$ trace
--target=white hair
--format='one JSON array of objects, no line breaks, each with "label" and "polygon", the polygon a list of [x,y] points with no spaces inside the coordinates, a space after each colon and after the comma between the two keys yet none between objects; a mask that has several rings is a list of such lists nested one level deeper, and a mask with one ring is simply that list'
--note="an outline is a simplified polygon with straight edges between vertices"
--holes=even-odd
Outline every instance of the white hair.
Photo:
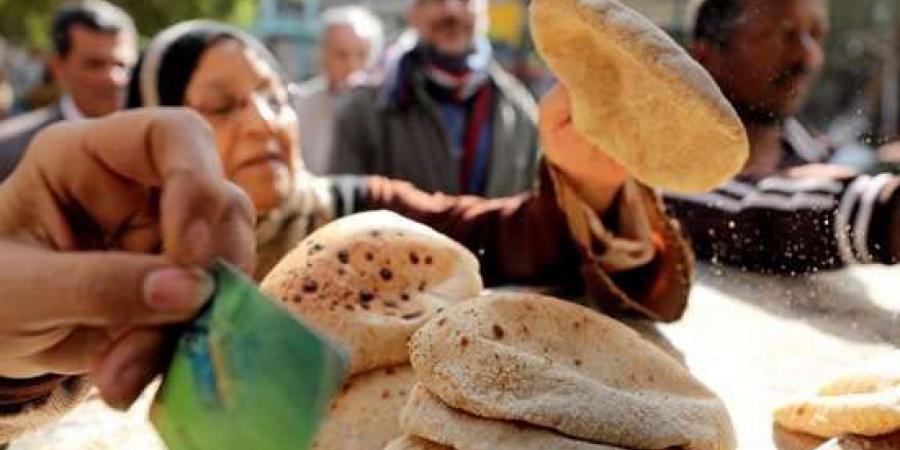
[{"label": "white hair", "polygon": [[384,32],[381,20],[367,8],[360,6],[341,6],[325,10],[322,16],[323,33],[328,31],[331,27],[345,26],[350,27],[358,36],[370,43],[370,51],[368,61],[370,66],[376,62],[380,55],[384,46]]}]

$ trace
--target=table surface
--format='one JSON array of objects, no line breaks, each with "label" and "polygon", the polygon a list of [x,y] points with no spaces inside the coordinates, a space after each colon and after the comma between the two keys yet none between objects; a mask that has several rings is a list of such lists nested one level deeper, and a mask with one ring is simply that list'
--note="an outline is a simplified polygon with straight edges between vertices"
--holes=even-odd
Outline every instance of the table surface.
[{"label": "table surface", "polygon": [[[659,326],[658,331],[677,349],[692,372],[720,395],[727,405],[737,432],[741,450],[773,450],[771,412],[774,405],[788,397],[810,390],[830,375],[846,367],[886,353],[900,346],[900,296],[891,289],[900,289],[900,268],[860,267],[803,278],[768,277],[727,268],[700,265],[686,315],[679,323]],[[150,395],[146,395],[128,414],[114,413],[93,398],[59,423],[14,443],[10,450],[40,450],[111,449],[158,450],[163,448],[145,420]]]}]

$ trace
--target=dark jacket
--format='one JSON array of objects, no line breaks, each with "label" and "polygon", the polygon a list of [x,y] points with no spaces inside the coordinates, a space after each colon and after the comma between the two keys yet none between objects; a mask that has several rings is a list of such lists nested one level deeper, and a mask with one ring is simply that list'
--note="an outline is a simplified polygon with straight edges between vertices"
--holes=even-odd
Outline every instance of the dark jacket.
[{"label": "dark jacket", "polygon": [[33,137],[44,128],[64,119],[58,102],[54,105],[19,116],[0,123],[0,182],[7,178],[15,169]]},{"label": "dark jacket", "polygon": [[[373,174],[406,181],[427,192],[441,192],[454,195],[460,194],[458,165],[454,159],[449,137],[437,106],[421,83],[414,86],[413,93],[414,101],[404,108],[388,100],[387,85],[367,86],[361,87],[350,93],[338,110],[336,118],[333,150],[328,172],[332,174]],[[513,77],[494,63],[490,69],[491,80],[497,92],[493,115],[493,141],[484,196],[494,198],[517,194],[528,190],[533,184],[538,158],[537,107],[529,92]]]},{"label": "dark jacket", "polygon": [[[697,195],[665,194],[669,212],[679,219],[690,236],[698,257],[759,272],[781,274],[801,274],[840,268],[848,264],[867,263],[895,264],[899,257],[891,247],[890,235],[900,222],[900,178],[887,174],[873,176],[865,175],[837,178],[813,175],[802,178],[790,178],[775,174],[759,180],[737,178],[709,193]],[[788,169],[809,164],[827,162],[830,153],[821,146],[794,120],[787,123],[783,143],[785,155],[780,169]]]}]

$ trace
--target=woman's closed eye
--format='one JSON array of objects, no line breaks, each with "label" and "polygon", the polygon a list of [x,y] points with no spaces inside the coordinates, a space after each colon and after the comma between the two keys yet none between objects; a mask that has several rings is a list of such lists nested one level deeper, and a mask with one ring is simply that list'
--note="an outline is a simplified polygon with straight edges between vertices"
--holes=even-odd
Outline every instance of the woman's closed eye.
[{"label": "woman's closed eye", "polygon": [[199,110],[203,113],[208,115],[222,117],[228,116],[235,112],[238,108],[238,103],[232,99],[219,99],[221,100],[208,101],[200,103],[197,108]]}]

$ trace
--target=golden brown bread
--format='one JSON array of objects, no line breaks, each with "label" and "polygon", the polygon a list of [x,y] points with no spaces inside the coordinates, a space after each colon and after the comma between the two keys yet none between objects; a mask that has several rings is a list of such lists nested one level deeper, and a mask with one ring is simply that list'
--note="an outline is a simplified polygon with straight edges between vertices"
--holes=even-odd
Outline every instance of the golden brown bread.
[{"label": "golden brown bread", "polygon": [[787,402],[775,409],[775,422],[785,428],[825,438],[837,437],[852,434],[872,437],[886,435],[900,431],[900,351],[895,351],[875,360],[851,369],[825,384],[812,395],[801,397]]},{"label": "golden brown bread", "polygon": [[399,413],[405,404],[416,381],[415,375],[409,364],[391,368],[379,369],[358,375],[345,382],[341,392],[333,400],[327,417],[321,426],[312,445],[311,450],[381,450],[391,441],[402,435],[399,420]]},{"label": "golden brown bread", "polygon": [[455,450],[455,449],[431,442],[418,437],[408,435],[397,439],[386,446],[384,450]]},{"label": "golden brown bread", "polygon": [[531,4],[531,29],[538,50],[560,81],[570,92],[573,122],[577,130],[602,151],[611,156],[639,180],[651,186],[675,191],[692,192],[709,190],[728,180],[742,169],[749,153],[749,144],[740,120],[709,74],[676,43],[650,21],[615,0],[534,0]]},{"label": "golden brown bread", "polygon": [[355,215],[330,223],[313,233],[280,261],[261,283],[262,290],[285,305],[292,312],[317,329],[343,343],[349,349],[351,374],[403,364],[408,360],[407,341],[412,333],[445,307],[478,294],[483,289],[477,260],[468,250],[436,231],[392,213],[380,211]]},{"label": "golden brown bread", "polygon": [[624,450],[620,448],[576,439],[545,428],[541,428],[518,422],[485,419],[448,407],[423,387],[418,384],[413,390],[408,402],[401,414],[401,421],[404,431],[412,435],[459,450]]},{"label": "golden brown bread", "polygon": [[483,296],[451,308],[415,333],[410,344],[410,359],[421,384],[448,406],[482,418],[523,422],[557,431],[568,436],[595,443],[638,449],[654,449],[681,446],[690,449],[729,450],[735,447],[732,425],[723,403],[676,361],[621,323],[575,304],[537,295],[505,293]]}]

